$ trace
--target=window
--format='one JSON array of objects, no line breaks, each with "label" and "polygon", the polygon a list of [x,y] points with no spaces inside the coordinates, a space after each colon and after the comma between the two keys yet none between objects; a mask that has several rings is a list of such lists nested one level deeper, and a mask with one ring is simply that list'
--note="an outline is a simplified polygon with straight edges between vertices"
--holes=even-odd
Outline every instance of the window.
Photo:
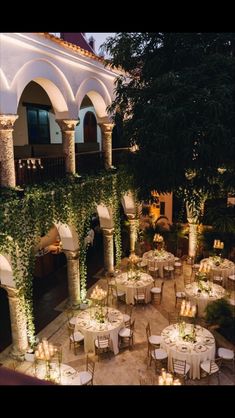
[{"label": "window", "polygon": [[85,115],[84,120],[84,142],[89,142],[96,143],[97,141],[97,122],[95,116],[92,112],[88,111]]},{"label": "window", "polygon": [[49,117],[48,113],[50,106],[40,105],[26,104],[27,110],[28,132],[28,138],[29,144],[50,144],[50,136]]},{"label": "window", "polygon": [[160,202],[160,216],[165,215],[165,202]]}]

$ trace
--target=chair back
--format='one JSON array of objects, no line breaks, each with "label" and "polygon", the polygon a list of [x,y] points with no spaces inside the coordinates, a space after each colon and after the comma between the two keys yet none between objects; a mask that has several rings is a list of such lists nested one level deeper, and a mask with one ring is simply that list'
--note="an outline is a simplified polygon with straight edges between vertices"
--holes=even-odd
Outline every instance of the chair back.
[{"label": "chair back", "polygon": [[149,341],[149,338],[151,334],[151,331],[150,324],[148,321],[146,328],[147,341],[148,339]]},{"label": "chair back", "polygon": [[75,324],[72,324],[68,322],[67,326],[69,337],[74,334],[75,328]]},{"label": "chair back", "polygon": [[115,284],[111,284],[110,287],[112,294],[113,297],[117,298],[118,296],[117,285]]},{"label": "chair back", "polygon": [[133,306],[134,305],[126,304],[125,307],[125,314],[129,315],[131,317],[132,316]]},{"label": "chair back", "polygon": [[175,283],[174,281],[174,286],[175,296],[177,292],[177,290],[176,281]]},{"label": "chair back", "polygon": [[211,374],[215,373],[219,371],[217,368],[218,367],[220,369],[222,361],[222,359],[221,358],[217,358],[214,360],[210,360],[210,369],[209,374]]},{"label": "chair back", "polygon": [[187,284],[191,284],[191,276],[187,275],[184,275],[183,279],[184,277],[184,286],[189,285]]},{"label": "chair back", "polygon": [[136,298],[137,302],[141,302],[145,303],[146,297],[146,287],[142,288],[136,288]]},{"label": "chair back", "polygon": [[135,319],[131,322],[130,327],[130,329],[133,333],[135,324]]},{"label": "chair back", "polygon": [[106,348],[110,347],[110,335],[98,335],[97,337],[98,345],[98,349],[108,349]]},{"label": "chair back", "polygon": [[168,319],[170,326],[171,324],[175,324],[177,323],[179,318],[179,314],[176,312],[169,312],[168,315]]},{"label": "chair back", "polygon": [[186,360],[179,360],[174,358],[172,359],[173,361],[173,369],[174,373],[184,376],[185,376],[186,372]]},{"label": "chair back", "polygon": [[86,363],[86,370],[91,373],[92,377],[92,381],[93,379],[95,366],[95,362],[87,356]]}]

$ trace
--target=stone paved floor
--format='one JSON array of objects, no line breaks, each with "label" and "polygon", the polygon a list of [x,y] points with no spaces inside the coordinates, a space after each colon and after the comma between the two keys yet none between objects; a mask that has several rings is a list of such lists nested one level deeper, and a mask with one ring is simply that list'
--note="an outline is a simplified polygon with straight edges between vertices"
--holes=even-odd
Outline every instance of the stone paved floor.
[{"label": "stone paved floor", "polygon": [[[148,321],[150,321],[152,334],[159,334],[168,324],[168,312],[173,312],[175,309],[175,303],[173,283],[173,279],[165,280],[163,298],[161,305],[138,305],[134,307],[132,316],[136,319],[135,324],[135,330],[134,347],[132,350],[124,349],[115,356],[112,353],[110,360],[106,354],[99,362],[97,356],[91,355],[95,363],[94,385],[140,385],[140,378],[148,379],[152,377],[157,381],[153,362],[151,368],[147,364],[147,346],[145,328]],[[76,356],[69,348],[69,340],[67,332],[67,318],[64,312],[39,333],[39,338],[46,337],[53,343],[61,343],[63,347],[63,362],[71,366],[80,371],[85,369],[86,356],[82,345]],[[8,348],[0,356],[0,360],[4,365],[26,373],[31,364],[27,362],[17,363],[8,357]],[[220,377],[221,385],[235,385],[235,376],[232,372],[232,365],[226,365],[222,367]],[[188,385],[203,385],[207,384],[206,378],[199,380],[189,380]],[[183,290],[183,275],[175,277],[178,287]],[[184,264],[184,275],[191,274],[191,266]],[[217,385],[218,383],[216,376],[211,376],[210,385]],[[105,278],[101,278],[98,283],[101,287],[106,288],[106,282]],[[123,313],[125,309],[125,304],[121,302],[119,308]],[[93,290],[90,288],[89,293]]]}]

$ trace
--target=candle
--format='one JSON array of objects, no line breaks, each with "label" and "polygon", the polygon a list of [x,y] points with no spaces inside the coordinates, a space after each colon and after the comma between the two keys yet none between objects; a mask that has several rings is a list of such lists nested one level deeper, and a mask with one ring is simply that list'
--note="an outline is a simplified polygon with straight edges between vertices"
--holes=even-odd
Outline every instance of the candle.
[{"label": "candle", "polygon": [[162,377],[160,375],[159,377],[159,385],[164,385],[164,381]]}]

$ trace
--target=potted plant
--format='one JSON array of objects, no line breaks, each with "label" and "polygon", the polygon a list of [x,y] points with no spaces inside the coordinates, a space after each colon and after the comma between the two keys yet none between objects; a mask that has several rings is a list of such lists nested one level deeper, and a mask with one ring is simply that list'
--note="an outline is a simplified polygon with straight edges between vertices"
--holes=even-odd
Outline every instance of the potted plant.
[{"label": "potted plant", "polygon": [[34,362],[35,356],[35,351],[37,346],[39,342],[39,338],[37,336],[35,339],[35,344],[33,346],[29,346],[29,347],[26,352],[24,358],[25,356],[25,360],[29,362]]}]

